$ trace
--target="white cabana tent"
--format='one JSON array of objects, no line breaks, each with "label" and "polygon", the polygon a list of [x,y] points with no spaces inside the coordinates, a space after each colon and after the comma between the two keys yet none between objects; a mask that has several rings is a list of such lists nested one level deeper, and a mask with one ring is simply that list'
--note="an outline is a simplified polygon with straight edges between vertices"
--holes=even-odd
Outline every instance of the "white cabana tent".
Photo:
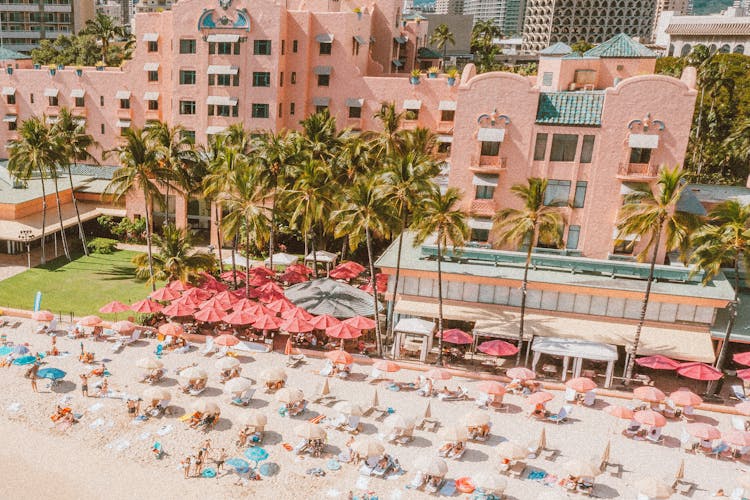
[{"label": "white cabana tent", "polygon": [[[287,267],[293,265],[298,262],[299,258],[295,255],[284,253],[279,253],[273,254],[273,264],[276,268],[276,266]],[[265,266],[269,266],[272,259],[266,258],[264,262]]]},{"label": "white cabana tent", "polygon": [[534,353],[532,363],[532,370],[536,371],[536,366],[542,354],[564,357],[561,381],[565,381],[568,367],[571,357],[573,361],[573,377],[580,377],[583,358],[598,361],[607,361],[607,366],[604,387],[611,387],[614,363],[618,358],[617,348],[613,345],[577,339],[549,337],[538,337],[533,341],[531,349]]},{"label": "white cabana tent", "polygon": [[[235,253],[235,266],[245,268],[247,262],[247,258],[239,253]],[[221,260],[224,265],[231,266],[232,264],[232,259],[231,255]],[[257,264],[260,264],[260,262],[254,259],[250,259],[250,266],[253,267]]]},{"label": "white cabana tent", "polygon": [[322,250],[318,250],[313,253],[312,252],[307,255],[304,260],[305,264],[312,263],[314,264],[315,262],[325,264],[327,274],[329,273],[331,268],[335,266],[338,256],[336,253],[329,252]]},{"label": "white cabana tent", "polygon": [[[402,350],[402,345],[419,348],[420,352],[420,361],[426,362],[427,356],[432,347],[435,330],[436,326],[434,322],[416,318],[400,319],[394,328],[395,340],[393,348],[394,358],[399,358]],[[412,351],[417,349],[408,349]]]}]

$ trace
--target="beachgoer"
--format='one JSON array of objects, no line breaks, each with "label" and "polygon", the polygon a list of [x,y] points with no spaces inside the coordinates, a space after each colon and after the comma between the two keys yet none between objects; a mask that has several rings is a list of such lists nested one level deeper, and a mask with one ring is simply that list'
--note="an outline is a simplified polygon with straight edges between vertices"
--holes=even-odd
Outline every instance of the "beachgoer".
[{"label": "beachgoer", "polygon": [[211,441],[212,440],[208,439],[202,444],[201,450],[206,460],[207,458],[208,460],[211,449]]},{"label": "beachgoer", "polygon": [[216,465],[217,472],[221,472],[221,471],[226,460],[228,456],[224,448],[221,448],[218,455],[214,460]]},{"label": "beachgoer", "polygon": [[107,397],[109,391],[108,386],[108,382],[106,378],[104,378],[101,385],[99,393],[99,397]]},{"label": "beachgoer", "polygon": [[83,396],[88,397],[89,397],[88,390],[88,377],[85,373],[80,375],[81,383],[81,392]]},{"label": "beachgoer", "polygon": [[203,470],[204,458],[203,454],[200,450],[194,462],[195,464],[195,473],[198,477],[199,476],[201,475]]},{"label": "beachgoer", "polygon": [[126,403],[128,414],[129,416],[134,417],[136,416],[136,404],[134,400],[130,399],[128,399]]},{"label": "beachgoer", "polygon": [[239,436],[237,442],[237,446],[240,447],[244,447],[246,444],[248,436],[249,430],[246,426],[245,428],[240,430],[239,432]]},{"label": "beachgoer", "polygon": [[30,371],[29,377],[31,381],[31,387],[33,392],[38,392],[37,383],[37,372],[39,368],[39,365],[35,363]]}]

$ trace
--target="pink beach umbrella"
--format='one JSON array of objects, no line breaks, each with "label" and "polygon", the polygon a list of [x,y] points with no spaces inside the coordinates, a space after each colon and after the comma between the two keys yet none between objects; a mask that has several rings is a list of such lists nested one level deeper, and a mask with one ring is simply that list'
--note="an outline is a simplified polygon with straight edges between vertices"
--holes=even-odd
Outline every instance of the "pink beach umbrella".
[{"label": "pink beach umbrella", "polygon": [[267,281],[256,289],[261,293],[276,293],[283,294],[283,288],[277,284],[271,281]]},{"label": "pink beach umbrella", "polygon": [[215,296],[210,298],[203,302],[200,306],[201,309],[211,308],[220,310],[225,311],[229,310],[233,305],[227,300],[221,300]]},{"label": "pink beach umbrella", "polygon": [[257,318],[255,322],[252,323],[253,327],[259,330],[275,330],[279,329],[283,321],[281,319],[269,314],[264,314]]},{"label": "pink beach umbrella", "polygon": [[184,330],[181,324],[169,322],[164,324],[160,325],[158,329],[159,333],[166,336],[178,337],[184,334]]},{"label": "pink beach umbrella", "polygon": [[82,317],[78,320],[78,324],[82,326],[86,326],[91,327],[96,326],[102,323],[102,320],[99,316],[92,315]]},{"label": "pink beach umbrella", "polygon": [[236,336],[229,334],[223,334],[218,336],[214,340],[214,344],[222,346],[228,346],[226,347],[233,346],[239,344],[240,340]]},{"label": "pink beach umbrella", "polygon": [[676,370],[680,365],[680,363],[667,357],[660,355],[654,355],[645,357],[637,358],[635,362],[640,366],[653,369],[662,370]]},{"label": "pink beach umbrella", "polygon": [[196,309],[200,307],[203,300],[204,300],[195,295],[188,295],[184,294],[180,298],[176,299],[171,302],[171,305],[182,305],[190,307],[193,309]]},{"label": "pink beach umbrella", "polygon": [[199,301],[204,301],[208,299],[214,295],[210,291],[194,287],[187,290],[182,294],[183,298],[186,297],[192,297]]},{"label": "pink beach umbrella", "polygon": [[536,373],[528,368],[522,367],[514,367],[506,370],[506,375],[512,379],[525,380],[532,380],[536,378]]},{"label": "pink beach umbrella", "polygon": [[294,264],[288,267],[287,267],[286,271],[291,271],[305,276],[309,276],[313,274],[313,270],[306,266],[298,263],[299,264]]},{"label": "pink beach umbrella", "polygon": [[289,299],[284,298],[279,298],[269,302],[265,306],[271,311],[278,313],[282,313],[286,311],[295,307],[297,307],[288,300]]},{"label": "pink beach umbrella", "polygon": [[682,363],[677,370],[678,375],[697,380],[708,381],[717,380],[722,378],[723,374],[715,368],[706,364],[697,362]]},{"label": "pink beach umbrella", "polygon": [[238,298],[228,290],[226,290],[216,294],[214,297],[219,301],[230,306],[237,302]]},{"label": "pink beach umbrella", "polygon": [[733,355],[733,361],[739,364],[746,366],[750,366],[750,351],[739,353]]},{"label": "pink beach umbrella", "polygon": [[327,328],[326,329],[326,334],[330,337],[341,339],[352,339],[360,337],[362,335],[362,331],[350,325],[345,322],[340,322],[340,323]]},{"label": "pink beach umbrella", "polygon": [[41,311],[36,311],[32,313],[31,318],[36,321],[43,322],[48,322],[54,320],[54,314],[49,311],[45,310],[39,310]]},{"label": "pink beach umbrella", "polygon": [[750,368],[745,369],[737,370],[736,375],[736,376],[742,380],[750,380]]},{"label": "pink beach umbrella", "polygon": [[283,282],[290,284],[296,284],[308,281],[308,277],[304,274],[288,270],[278,277]]},{"label": "pink beach umbrella", "polygon": [[697,406],[703,403],[702,398],[698,395],[686,388],[681,388],[669,394],[669,398],[675,405],[682,406]]},{"label": "pink beach umbrella", "polygon": [[258,267],[256,267],[249,270],[249,274],[254,275],[264,275],[268,277],[272,277],[275,275],[275,271],[266,267],[262,266]]},{"label": "pink beach umbrella", "polygon": [[335,279],[342,279],[347,280],[352,279],[358,276],[366,269],[361,265],[353,261],[348,261],[337,266],[332,270],[330,271],[329,276]]},{"label": "pink beach umbrella", "polygon": [[99,309],[99,312],[104,313],[116,313],[129,311],[131,307],[119,301],[112,301]]},{"label": "pink beach umbrella", "polygon": [[579,377],[566,381],[565,386],[576,391],[576,392],[583,393],[596,389],[597,385],[590,379],[586,377]]},{"label": "pink beach umbrella", "polygon": [[281,313],[281,317],[286,320],[297,319],[305,320],[309,322],[314,316],[302,308],[298,307],[294,307],[285,311]]},{"label": "pink beach umbrella", "polygon": [[436,380],[448,380],[452,378],[451,373],[446,370],[438,368],[433,368],[425,373],[425,377],[429,379]]},{"label": "pink beach umbrella", "polygon": [[226,271],[220,274],[220,279],[227,281],[233,281],[236,275],[237,281],[242,281],[246,278],[246,274],[242,271]]},{"label": "pink beach umbrella", "polygon": [[145,299],[135,303],[131,305],[131,309],[135,312],[142,313],[155,313],[160,311],[165,307],[155,301],[149,299]]},{"label": "pink beach umbrella", "polygon": [[292,318],[287,320],[286,320],[281,324],[280,328],[290,333],[303,333],[310,332],[314,330],[314,326],[306,320],[301,318]]},{"label": "pink beach umbrella", "polygon": [[151,293],[149,296],[151,299],[163,302],[167,302],[171,301],[180,297],[180,294],[176,291],[168,287],[163,287]]},{"label": "pink beach umbrella", "polygon": [[604,408],[605,412],[617,418],[627,420],[632,420],[634,417],[634,412],[629,408],[623,406],[615,405],[611,405]]},{"label": "pink beach umbrella", "polygon": [[220,308],[210,307],[204,307],[192,315],[198,321],[209,323],[215,323],[221,321],[225,315],[225,311]]},{"label": "pink beach umbrella", "polygon": [[666,420],[664,416],[659,413],[649,409],[639,411],[634,413],[633,419],[643,425],[646,425],[652,427],[664,427],[666,424]]},{"label": "pink beach umbrella", "polygon": [[699,439],[706,440],[712,440],[721,438],[721,433],[718,428],[705,423],[699,422],[694,423],[690,423],[686,425],[686,429],[689,434],[694,437]]},{"label": "pink beach umbrella", "polygon": [[238,310],[231,313],[225,315],[222,320],[223,322],[234,325],[247,325],[252,323],[256,318],[252,315],[248,313],[243,310]]},{"label": "pink beach umbrella", "polygon": [[191,316],[196,308],[185,304],[180,302],[174,301],[173,303],[166,307],[161,311],[165,316],[174,317],[182,317]]},{"label": "pink beach umbrella", "polygon": [[167,285],[171,290],[178,292],[182,292],[186,291],[191,288],[193,286],[187,283],[184,283],[178,280],[174,280]]},{"label": "pink beach umbrella", "polygon": [[539,391],[530,395],[526,398],[526,402],[531,406],[535,406],[538,404],[545,404],[555,398],[550,392]]},{"label": "pink beach umbrella", "polygon": [[402,368],[397,363],[387,360],[381,360],[374,363],[373,366],[376,369],[382,372],[391,373],[399,371]]},{"label": "pink beach umbrella", "polygon": [[127,334],[131,333],[135,330],[136,326],[129,321],[119,321],[111,324],[111,329],[116,331],[122,334]]},{"label": "pink beach umbrella", "polygon": [[234,298],[236,299],[232,305],[232,309],[236,311],[237,310],[244,310],[248,312],[253,312],[249,309],[259,304],[255,301],[244,297],[239,299]]},{"label": "pink beach umbrella", "polygon": [[486,354],[494,356],[508,356],[518,354],[518,348],[514,345],[501,340],[494,340],[492,341],[484,342],[478,346],[478,350]]},{"label": "pink beach umbrella", "polygon": [[308,321],[318,330],[325,330],[330,327],[337,325],[341,323],[341,321],[334,317],[329,315],[325,315],[316,316]]},{"label": "pink beach umbrella", "polygon": [[746,431],[737,429],[733,429],[726,432],[722,433],[722,437],[727,444],[733,445],[739,447],[743,447],[750,446],[750,431]]},{"label": "pink beach umbrella", "polygon": [[271,278],[267,276],[263,275],[253,275],[248,283],[249,286],[258,288],[270,282]]},{"label": "pink beach umbrella", "polygon": [[487,394],[494,395],[504,395],[506,391],[505,387],[500,383],[496,381],[490,381],[488,380],[480,382],[477,386],[477,391]]},{"label": "pink beach umbrella", "polygon": [[346,324],[360,330],[371,330],[375,328],[376,324],[374,320],[363,316],[356,316],[342,321]]},{"label": "pink beach umbrella", "polygon": [[663,401],[667,397],[662,391],[655,387],[651,386],[643,386],[636,388],[633,392],[634,396],[638,399],[648,402],[654,402],[659,403]]},{"label": "pink beach umbrella", "polygon": [[257,317],[265,315],[269,315],[274,316],[274,313],[262,304],[255,302],[257,303],[246,304],[240,309],[251,314]]},{"label": "pink beach umbrella", "polygon": [[[443,331],[442,336],[443,341],[449,343],[459,345],[467,345],[473,343],[473,336],[459,329],[449,329]],[[438,333],[438,339],[440,336]]]}]

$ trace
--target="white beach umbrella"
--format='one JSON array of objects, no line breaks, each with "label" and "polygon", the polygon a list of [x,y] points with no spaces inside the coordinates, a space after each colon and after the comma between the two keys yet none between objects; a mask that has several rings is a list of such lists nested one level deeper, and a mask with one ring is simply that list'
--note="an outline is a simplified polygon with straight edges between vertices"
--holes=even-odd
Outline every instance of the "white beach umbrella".
[{"label": "white beach umbrella", "polygon": [[425,474],[438,477],[443,477],[447,474],[448,468],[447,464],[444,459],[438,458],[428,458],[423,460],[419,467],[419,469]]},{"label": "white beach umbrella", "polygon": [[236,377],[227,381],[224,387],[225,392],[230,394],[235,393],[240,393],[245,391],[252,386],[252,381],[248,379],[240,377]]},{"label": "white beach umbrella", "polygon": [[473,410],[465,415],[463,418],[464,425],[468,427],[476,427],[485,425],[489,424],[490,420],[490,416],[487,412],[478,410]]},{"label": "white beach umbrella", "polygon": [[199,367],[190,367],[183,370],[179,373],[179,376],[190,380],[194,380],[198,379],[198,380],[207,378],[207,372]]},{"label": "white beach umbrella", "polygon": [[646,496],[651,499],[666,499],[671,497],[673,493],[672,487],[661,480],[654,477],[645,477],[636,481],[634,485],[637,492]]},{"label": "white beach umbrella", "polygon": [[440,434],[443,439],[450,442],[464,442],[468,440],[468,433],[466,427],[453,424],[449,425],[442,429]]},{"label": "white beach umbrella", "polygon": [[217,361],[215,366],[220,370],[230,370],[240,365],[240,361],[233,357],[226,356],[222,358]]},{"label": "white beach umbrella", "polygon": [[148,387],[143,392],[143,400],[167,400],[171,399],[170,393],[166,388],[156,387]]},{"label": "white beach umbrella", "polygon": [[162,361],[152,358],[141,358],[136,361],[137,367],[149,370],[161,369],[164,365]]},{"label": "white beach umbrella", "polygon": [[324,440],[327,435],[325,431],[322,426],[309,422],[305,422],[295,427],[294,432],[296,436],[305,439],[317,439]]},{"label": "white beach umbrella", "polygon": [[248,414],[245,421],[247,425],[252,426],[257,428],[261,428],[267,425],[267,416],[259,411],[251,410]]},{"label": "white beach umbrella", "polygon": [[287,381],[287,374],[283,369],[279,368],[269,368],[260,373],[260,379],[267,382]]},{"label": "white beach umbrella", "polygon": [[602,473],[598,465],[596,465],[589,461],[574,459],[563,464],[563,469],[569,474],[575,477],[595,477]]},{"label": "white beach umbrella", "polygon": [[471,476],[471,482],[476,489],[481,489],[486,494],[499,494],[503,493],[507,486],[507,479],[495,473],[485,472],[481,472]]},{"label": "white beach umbrella", "polygon": [[526,458],[529,454],[529,450],[526,448],[512,441],[504,441],[496,446],[496,451],[501,459],[518,460]]},{"label": "white beach umbrella", "polygon": [[371,457],[379,457],[383,455],[385,450],[384,446],[380,442],[370,438],[365,438],[355,442],[352,447],[353,451],[357,453],[362,457],[368,458]]},{"label": "white beach umbrella", "polygon": [[400,414],[393,413],[384,420],[384,426],[390,429],[399,429],[404,430],[409,429],[413,429],[415,423],[413,418],[406,417]]},{"label": "white beach umbrella", "polygon": [[333,409],[341,414],[348,416],[363,416],[364,410],[360,405],[352,403],[348,401],[340,401],[334,405]]},{"label": "white beach umbrella", "polygon": [[276,399],[277,401],[289,404],[298,402],[304,400],[304,395],[302,391],[298,389],[288,388],[283,388],[276,392]]},{"label": "white beach umbrella", "polygon": [[192,408],[194,411],[199,412],[203,414],[216,414],[220,413],[219,406],[215,403],[210,401],[204,400],[199,400],[193,403]]}]

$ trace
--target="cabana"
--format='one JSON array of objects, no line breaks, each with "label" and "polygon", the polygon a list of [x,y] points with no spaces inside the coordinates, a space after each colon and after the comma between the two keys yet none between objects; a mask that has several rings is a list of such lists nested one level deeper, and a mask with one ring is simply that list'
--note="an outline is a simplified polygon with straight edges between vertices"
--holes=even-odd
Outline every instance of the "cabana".
[{"label": "cabana", "polygon": [[[351,285],[327,278],[320,278],[291,286],[285,290],[285,296],[295,305],[304,309],[311,314],[317,316],[326,314],[340,319],[344,319],[358,316],[373,317],[373,296]],[[377,307],[382,310],[380,303]]]},{"label": "cabana", "polygon": [[549,337],[539,337],[533,340],[531,348],[533,352],[532,370],[536,371],[536,366],[542,354],[563,357],[562,382],[566,379],[569,362],[573,360],[572,372],[574,378],[581,375],[582,360],[606,361],[607,363],[604,388],[610,387],[612,382],[614,364],[618,357],[617,348],[613,345],[577,339],[572,339]]},{"label": "cabana", "polygon": [[415,351],[420,351],[419,358],[421,362],[426,362],[428,354],[432,348],[436,326],[434,322],[416,318],[405,318],[398,321],[394,328],[395,340],[393,348],[393,355],[397,360],[400,356],[402,350]]},{"label": "cabana", "polygon": [[312,253],[312,252],[307,255],[304,260],[305,264],[325,264],[326,274],[329,273],[331,268],[335,267],[338,256],[337,254],[329,252],[323,250],[319,250]]},{"label": "cabana", "polygon": [[[283,253],[284,252],[273,254],[273,263],[274,267],[287,267],[293,265],[297,263],[299,259],[297,256],[291,254]],[[266,258],[264,262],[265,266],[270,266],[271,260],[270,258]]]}]

